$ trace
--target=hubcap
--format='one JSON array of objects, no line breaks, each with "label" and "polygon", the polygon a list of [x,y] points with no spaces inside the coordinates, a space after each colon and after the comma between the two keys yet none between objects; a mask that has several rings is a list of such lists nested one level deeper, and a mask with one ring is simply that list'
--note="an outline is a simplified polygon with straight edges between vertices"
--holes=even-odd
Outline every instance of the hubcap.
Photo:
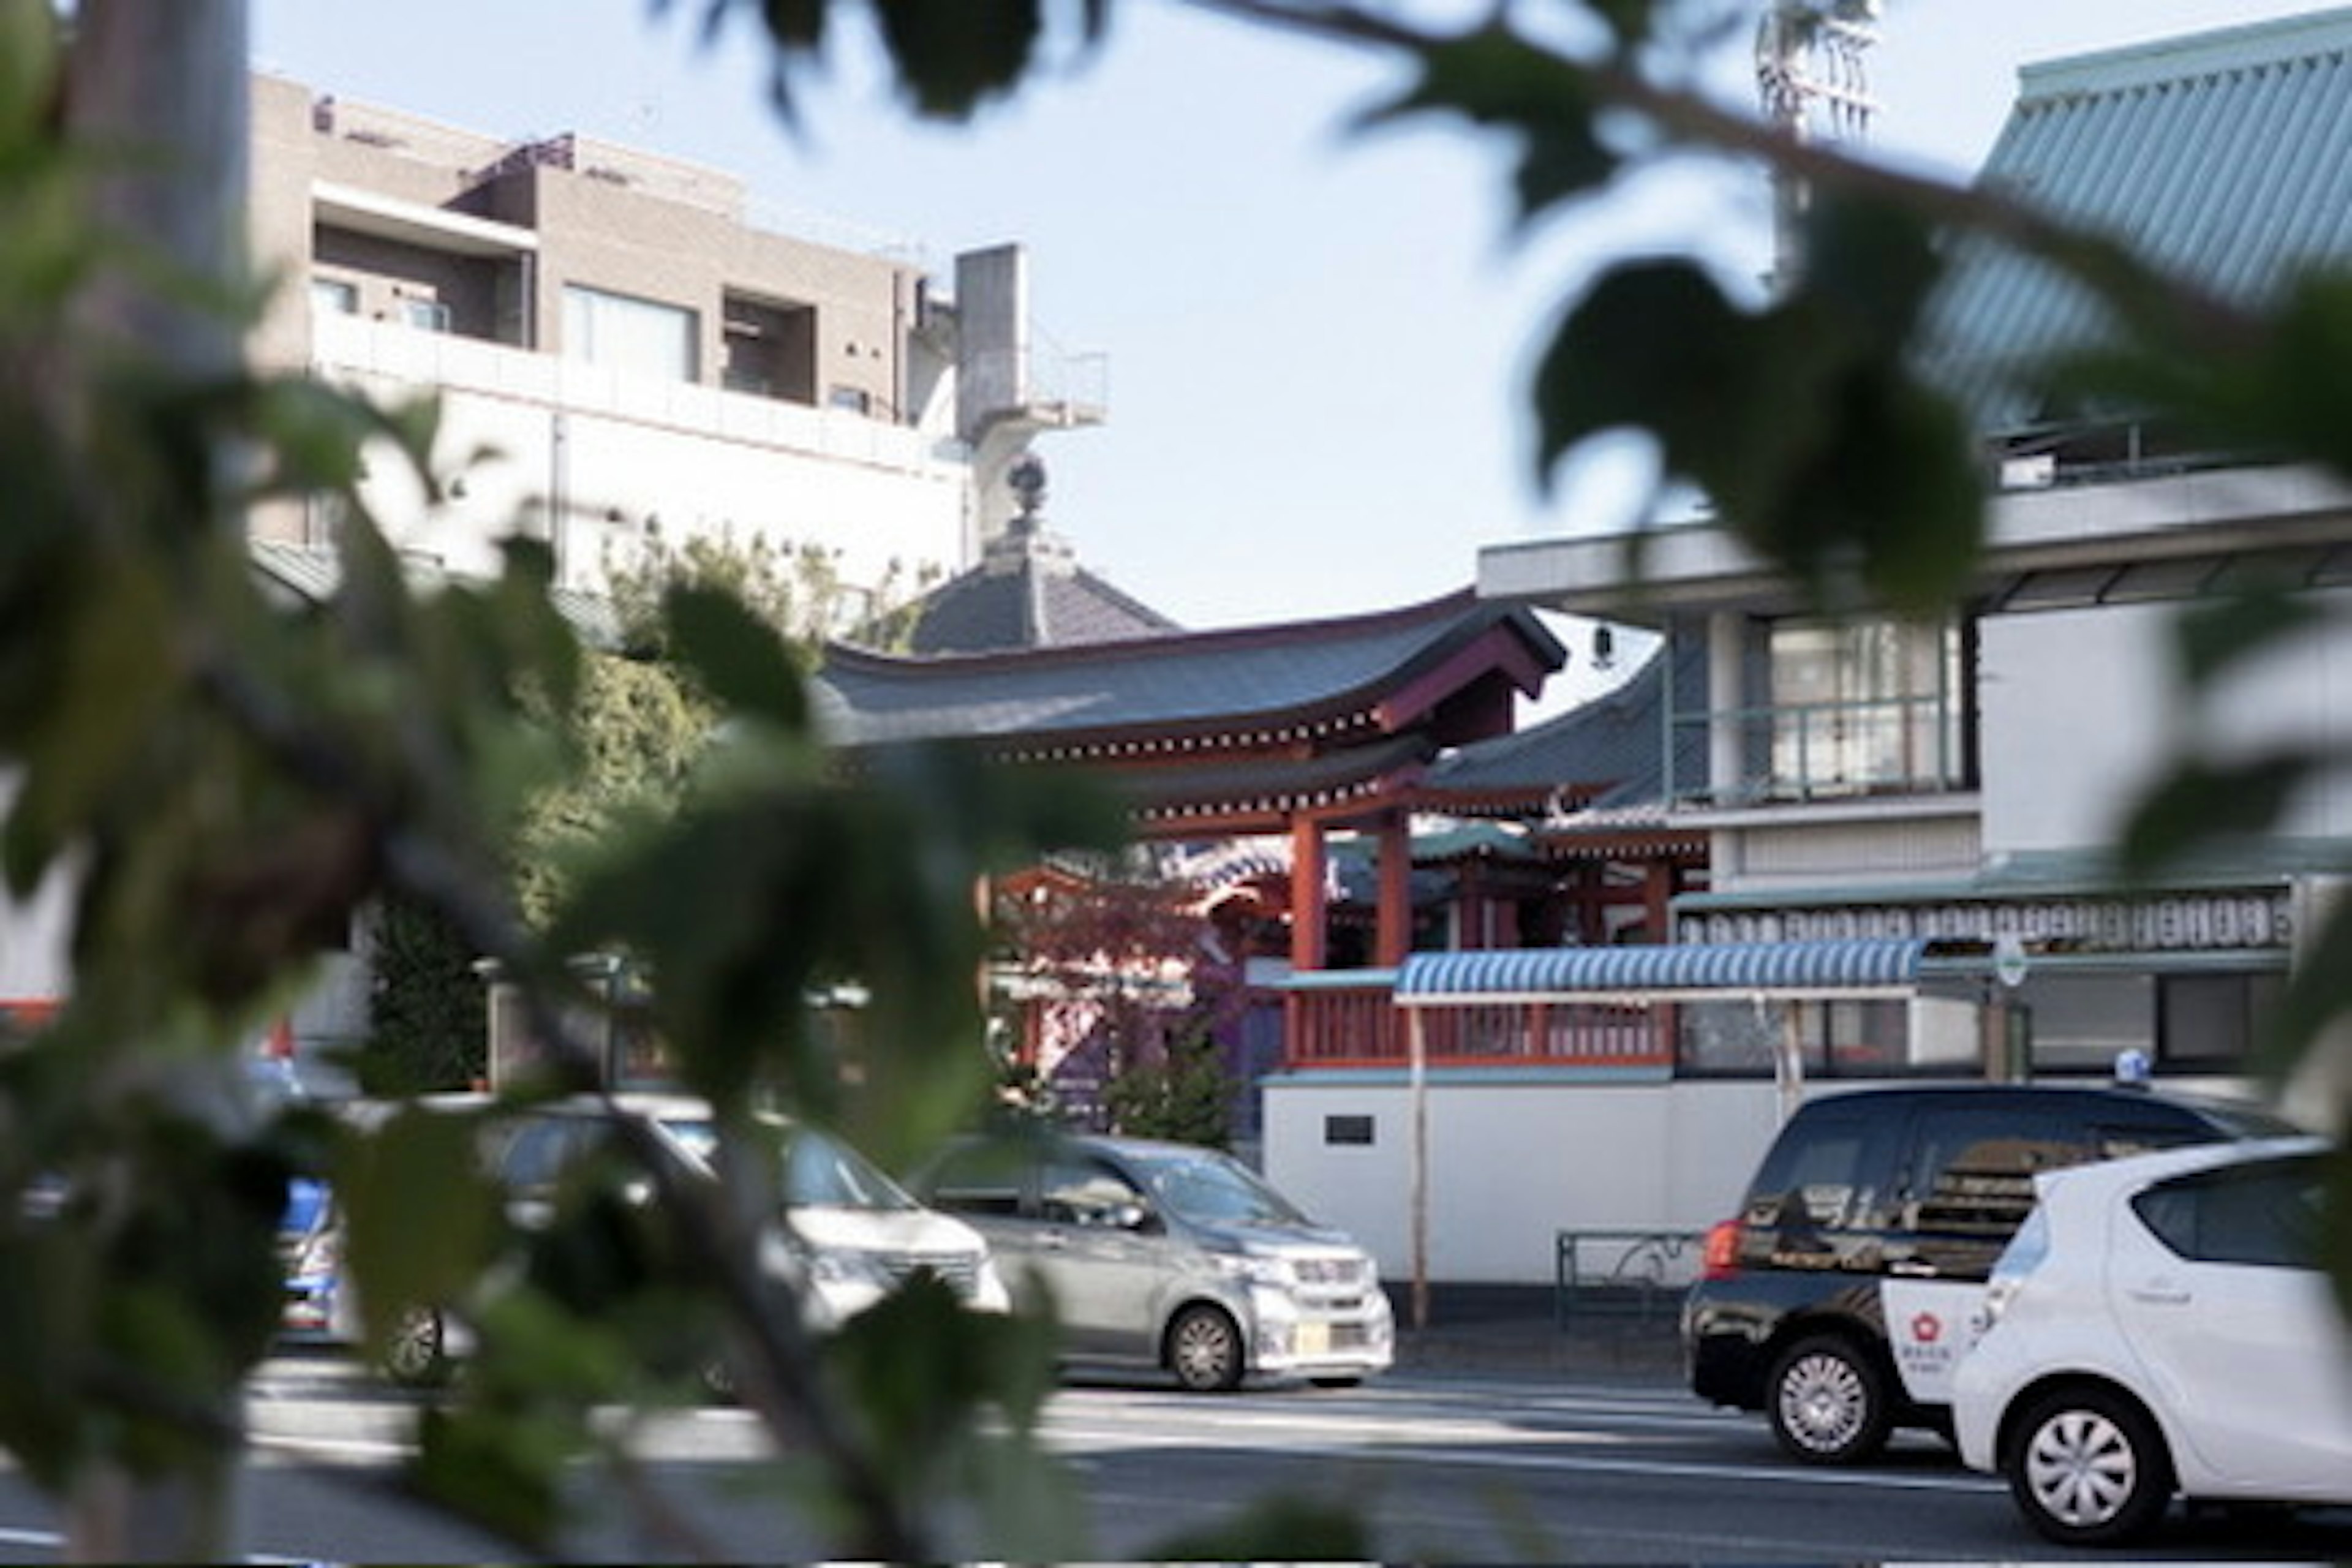
[{"label": "hubcap", "polygon": [[1187,1321],[1180,1329],[1174,1349],[1178,1370],[1185,1382],[1197,1387],[1221,1383],[1229,1375],[1234,1351],[1231,1333],[1215,1319],[1203,1315]]},{"label": "hubcap", "polygon": [[386,1352],[386,1363],[395,1377],[404,1381],[417,1381],[431,1375],[437,1366],[441,1352],[440,1321],[429,1310],[418,1309],[403,1315],[395,1328]]},{"label": "hubcap", "polygon": [[1811,1355],[1792,1365],[1780,1386],[1780,1409],[1791,1434],[1810,1450],[1831,1452],[1851,1442],[1863,1426],[1867,1397],[1860,1373],[1840,1356]]},{"label": "hubcap", "polygon": [[2095,1527],[2113,1520],[2132,1496],[2139,1478],[2138,1459],[2128,1438],[2111,1420],[2092,1411],[2067,1411],[2055,1415],[2034,1431],[2026,1456],[2025,1473],[2029,1491],[2052,1518],[2074,1528]]}]

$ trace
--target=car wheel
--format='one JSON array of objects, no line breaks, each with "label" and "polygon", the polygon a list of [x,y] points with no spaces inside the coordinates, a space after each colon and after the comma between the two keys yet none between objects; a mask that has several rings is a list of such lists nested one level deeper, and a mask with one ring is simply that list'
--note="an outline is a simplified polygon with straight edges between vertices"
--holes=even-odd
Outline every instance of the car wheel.
[{"label": "car wheel", "polygon": [[1167,1338],[1167,1363],[1183,1387],[1195,1392],[1223,1392],[1234,1388],[1242,1379],[1244,1359],[1241,1332],[1234,1320],[1220,1308],[1196,1304],[1180,1312],[1170,1327]]},{"label": "car wheel", "polygon": [[1801,1461],[1825,1466],[1857,1464],[1875,1457],[1884,1447],[1893,1423],[1885,1378],[1874,1361],[1851,1340],[1825,1335],[1804,1339],[1792,1345],[1775,1362],[1768,1389],[1768,1411],[1774,1435],[1785,1451]]},{"label": "car wheel", "polygon": [[445,1321],[438,1310],[420,1305],[404,1310],[394,1325],[383,1352],[382,1365],[385,1376],[404,1387],[433,1387],[446,1382],[449,1370]]},{"label": "car wheel", "polygon": [[2084,1388],[2062,1391],[2039,1401],[2027,1412],[2003,1458],[2003,1468],[2014,1500],[2030,1523],[2047,1539],[2063,1545],[2110,1545],[2128,1542],[2146,1534],[2162,1516],[2171,1498],[2170,1459],[2158,1429],[2137,1403],[2110,1390]]}]

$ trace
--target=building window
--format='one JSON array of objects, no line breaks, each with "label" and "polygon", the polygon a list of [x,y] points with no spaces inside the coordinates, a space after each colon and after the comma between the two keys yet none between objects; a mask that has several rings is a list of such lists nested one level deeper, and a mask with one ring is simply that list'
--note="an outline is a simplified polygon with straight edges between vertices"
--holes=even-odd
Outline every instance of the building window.
[{"label": "building window", "polygon": [[2120,1052],[2151,1048],[2159,1068],[2178,1072],[2238,1073],[2245,1070],[2267,1012],[2274,1006],[2285,983],[2282,974],[2264,973],[2033,976],[2020,997],[2030,1011],[2032,1065],[2037,1073],[2112,1074]]},{"label": "building window", "polygon": [[687,308],[570,284],[563,289],[563,351],[566,356],[625,373],[668,380],[691,382],[698,379],[698,313]]},{"label": "building window", "polygon": [[445,333],[451,330],[451,314],[448,305],[436,299],[415,296],[404,296],[398,301],[399,318],[404,324],[415,330]]},{"label": "building window", "polygon": [[816,312],[809,306],[784,301],[761,300],[729,291],[722,300],[720,382],[725,390],[807,405],[815,402]]},{"label": "building window", "polygon": [[347,279],[328,278],[313,278],[310,282],[309,295],[313,312],[317,314],[356,315],[359,310],[359,289],[355,283]]},{"label": "building window", "polygon": [[2233,1071],[2244,1068],[2266,1016],[2275,1008],[2284,985],[2284,977],[2271,973],[2231,974],[2176,974],[2158,977],[2157,994],[2157,1056],[2159,1065],[2184,1070],[2205,1068]]},{"label": "building window", "polygon": [[1828,622],[1789,620],[1771,623],[1767,630],[1769,795],[1782,798],[1880,791],[1930,791],[1959,786],[1964,781],[1959,635],[1954,624],[1923,626],[1892,621]]},{"label": "building window", "polygon": [[1807,1078],[1864,1078],[1903,1075],[1949,1065],[1927,1058],[1933,1053],[1915,1047],[1908,1003],[1888,998],[1762,1002],[1745,997],[1717,1002],[1685,1002],[1676,1008],[1676,1072],[1685,1076],[1771,1077],[1777,1055],[1792,1038]]}]

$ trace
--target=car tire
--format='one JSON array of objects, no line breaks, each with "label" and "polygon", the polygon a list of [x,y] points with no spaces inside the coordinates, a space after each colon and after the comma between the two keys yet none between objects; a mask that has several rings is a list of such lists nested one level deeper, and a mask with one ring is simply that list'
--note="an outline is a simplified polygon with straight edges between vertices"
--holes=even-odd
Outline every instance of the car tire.
[{"label": "car tire", "polygon": [[1195,1304],[1181,1310],[1171,1322],[1166,1337],[1166,1361],[1169,1368],[1186,1390],[1205,1393],[1230,1391],[1240,1384],[1246,1360],[1240,1328],[1229,1312],[1212,1305]]},{"label": "car tire", "polygon": [[384,1375],[396,1384],[411,1388],[438,1387],[447,1381],[450,1370],[446,1321],[436,1309],[420,1306],[405,1310],[395,1322],[382,1352],[381,1365]]},{"label": "car tire", "polygon": [[1832,1466],[1860,1464],[1874,1458],[1884,1449],[1893,1424],[1886,1378],[1874,1359],[1851,1339],[1834,1335],[1815,1335],[1796,1342],[1774,1362],[1766,1390],[1767,1411],[1775,1437],[1787,1454],[1808,1464]]},{"label": "car tire", "polygon": [[2063,1546],[2107,1546],[2127,1543],[2147,1535],[2169,1506],[2173,1487],[2170,1458],[2159,1431],[2137,1403],[2110,1389],[2083,1387],[2058,1391],[2037,1401],[2026,1411],[2002,1457],[2002,1469],[2017,1507],[2040,1535]]}]

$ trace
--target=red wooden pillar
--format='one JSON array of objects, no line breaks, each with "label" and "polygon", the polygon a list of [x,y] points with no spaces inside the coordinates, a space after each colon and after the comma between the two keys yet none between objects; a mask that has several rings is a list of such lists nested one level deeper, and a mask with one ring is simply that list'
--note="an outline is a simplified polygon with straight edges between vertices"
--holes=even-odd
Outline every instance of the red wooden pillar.
[{"label": "red wooden pillar", "polygon": [[1492,908],[1482,862],[1474,857],[1462,859],[1456,879],[1455,897],[1457,932],[1454,946],[1463,951],[1477,951],[1498,945],[1510,945],[1494,941]]},{"label": "red wooden pillar", "polygon": [[1302,815],[1292,821],[1291,910],[1291,963],[1294,972],[1319,971],[1325,967],[1328,952],[1325,846],[1320,824]]},{"label": "red wooden pillar", "polygon": [[1655,944],[1669,944],[1675,940],[1670,922],[1670,903],[1676,883],[1675,867],[1670,858],[1653,858],[1644,868],[1644,915],[1647,941]]},{"label": "red wooden pillar", "polygon": [[1410,819],[1404,811],[1383,813],[1377,826],[1379,886],[1375,964],[1391,969],[1402,964],[1411,950],[1412,926]]}]

